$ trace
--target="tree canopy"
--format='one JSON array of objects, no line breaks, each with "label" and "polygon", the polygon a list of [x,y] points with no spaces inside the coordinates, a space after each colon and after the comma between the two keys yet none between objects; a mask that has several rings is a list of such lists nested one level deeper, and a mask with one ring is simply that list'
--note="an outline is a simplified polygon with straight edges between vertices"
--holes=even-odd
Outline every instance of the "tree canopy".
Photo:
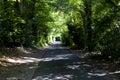
[{"label": "tree canopy", "polygon": [[60,36],[64,45],[70,46],[74,48],[79,48],[79,49],[88,51],[90,54],[95,52],[103,55],[107,57],[110,56],[113,58],[119,58],[120,56],[120,1],[118,0],[1,0],[0,3],[0,47],[13,47],[22,46],[26,47],[39,46],[44,46],[54,41],[56,36]]}]

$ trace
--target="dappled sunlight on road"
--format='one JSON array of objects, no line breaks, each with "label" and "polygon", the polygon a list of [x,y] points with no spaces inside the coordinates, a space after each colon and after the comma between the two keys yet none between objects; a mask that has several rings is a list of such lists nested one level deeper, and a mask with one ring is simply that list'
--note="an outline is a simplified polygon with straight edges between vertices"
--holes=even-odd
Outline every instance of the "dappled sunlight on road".
[{"label": "dappled sunlight on road", "polygon": [[119,74],[120,72],[120,71],[117,71],[111,72],[107,70],[103,70],[98,68],[100,67],[96,68],[97,66],[96,67],[87,63],[83,61],[76,61],[78,62],[74,61],[66,60],[60,61],[62,60],[55,61],[57,60],[53,61],[55,60],[48,62],[43,62],[38,65],[38,67],[35,72],[33,76],[33,79],[31,80],[119,80],[115,75],[115,74]]},{"label": "dappled sunlight on road", "polygon": [[67,68],[72,69],[79,69],[80,65],[67,65]]},{"label": "dappled sunlight on road", "polygon": [[6,80],[20,80],[18,78],[14,77],[9,77],[11,78],[6,78]]},{"label": "dappled sunlight on road", "polygon": [[42,58],[38,58],[28,57],[16,58],[18,59],[7,58],[7,62],[19,64],[27,63],[31,63],[43,61],[47,61],[60,60],[65,60],[71,58],[71,59],[75,57],[77,58],[75,59],[79,59],[79,56],[77,56],[73,54],[61,54],[57,55],[51,55],[50,57]]},{"label": "dappled sunlight on road", "polygon": [[[38,67],[35,72],[32,78],[32,80],[120,80],[113,74],[111,74],[116,72],[112,71],[114,72],[109,71],[109,69],[108,65],[104,65],[99,63],[95,63],[91,64],[89,63],[83,58],[79,55],[78,55],[72,51],[66,48],[63,48],[60,42],[60,44],[53,43],[55,44],[50,44],[52,45],[48,48],[46,49],[48,50],[44,55],[41,61],[38,65]],[[97,65],[92,65],[95,64]],[[106,68],[108,69],[103,69]],[[104,68],[101,68],[102,67]]]},{"label": "dappled sunlight on road", "polygon": [[52,55],[54,56],[50,55],[52,56],[46,58],[42,58],[41,62],[42,61],[47,61],[60,60],[66,60],[71,58],[71,59],[75,57],[77,58],[75,59],[80,59],[79,56],[77,56],[73,54],[60,54],[58,55]]},{"label": "dappled sunlight on road", "polygon": [[108,74],[104,73],[88,73],[88,75],[93,76],[106,76]]},{"label": "dappled sunlight on road", "polygon": [[61,74],[56,75],[52,74],[48,74],[50,75],[38,76],[35,78],[31,80],[67,80],[72,79],[73,75],[68,74],[64,75],[59,75]]},{"label": "dappled sunlight on road", "polygon": [[61,45],[63,44],[59,41],[56,41],[52,43],[50,44],[52,45],[44,47],[47,49],[52,49],[50,50],[54,49],[52,50],[57,49],[66,49],[64,48],[68,49],[68,48]]},{"label": "dappled sunlight on road", "polygon": [[18,64],[29,63],[38,62],[42,60],[38,58],[28,57],[22,57],[24,58],[17,59],[17,60],[9,58],[6,60],[11,63],[15,63],[17,64],[20,63]]},{"label": "dappled sunlight on road", "polygon": [[120,71],[116,71],[114,72],[101,73],[88,73],[88,75],[93,76],[103,76],[115,74],[120,74]]},{"label": "dappled sunlight on road", "polygon": [[8,62],[18,64],[20,64],[13,67],[13,66],[7,68],[6,67],[4,72],[0,73],[0,80],[120,80],[119,76],[120,72],[120,70],[119,68],[115,69],[112,69],[116,66],[111,66],[105,63],[93,62],[89,62],[89,60],[84,59],[86,58],[81,57],[81,55],[67,48],[63,47],[61,43],[57,42],[50,45],[50,46],[44,49],[45,51],[44,55],[41,57],[40,58],[39,54],[33,56],[35,57],[30,56],[26,56],[19,59],[14,59],[8,58]]}]

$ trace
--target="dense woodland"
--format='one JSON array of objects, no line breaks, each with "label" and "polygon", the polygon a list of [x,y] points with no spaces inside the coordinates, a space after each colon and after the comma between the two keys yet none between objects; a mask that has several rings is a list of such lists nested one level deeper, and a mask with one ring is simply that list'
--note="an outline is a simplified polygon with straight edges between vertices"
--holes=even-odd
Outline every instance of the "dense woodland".
[{"label": "dense woodland", "polygon": [[0,55],[4,55],[4,52],[5,48],[9,48],[24,47],[44,46],[54,41],[56,36],[60,36],[62,41],[64,45],[69,46],[73,48],[77,48],[86,52],[90,54],[100,54],[104,56],[105,58],[109,58],[119,60],[120,58],[120,1],[118,0],[0,0],[0,52],[1,50]]}]

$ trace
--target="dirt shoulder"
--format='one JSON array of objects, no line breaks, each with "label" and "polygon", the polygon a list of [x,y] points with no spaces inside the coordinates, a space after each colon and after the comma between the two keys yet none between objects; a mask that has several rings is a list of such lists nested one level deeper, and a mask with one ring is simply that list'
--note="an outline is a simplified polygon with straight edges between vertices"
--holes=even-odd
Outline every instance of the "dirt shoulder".
[{"label": "dirt shoulder", "polygon": [[33,49],[23,48],[25,49],[17,50],[12,50],[8,51],[7,55],[4,55],[0,57],[0,66],[10,66],[18,64],[29,63],[35,62],[36,61],[40,61],[40,59],[42,56],[45,50],[42,48],[37,49]]}]

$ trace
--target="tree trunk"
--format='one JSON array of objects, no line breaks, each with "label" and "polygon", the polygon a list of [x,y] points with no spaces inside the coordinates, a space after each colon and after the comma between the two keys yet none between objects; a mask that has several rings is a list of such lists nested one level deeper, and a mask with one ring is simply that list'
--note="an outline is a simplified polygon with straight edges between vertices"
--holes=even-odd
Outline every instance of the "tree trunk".
[{"label": "tree trunk", "polygon": [[84,8],[85,6],[84,11],[84,15],[85,13],[84,18],[84,23],[83,21],[84,25],[86,34],[86,46],[88,51],[91,52],[92,50],[92,11],[91,4],[91,0],[83,0],[84,2]]}]

